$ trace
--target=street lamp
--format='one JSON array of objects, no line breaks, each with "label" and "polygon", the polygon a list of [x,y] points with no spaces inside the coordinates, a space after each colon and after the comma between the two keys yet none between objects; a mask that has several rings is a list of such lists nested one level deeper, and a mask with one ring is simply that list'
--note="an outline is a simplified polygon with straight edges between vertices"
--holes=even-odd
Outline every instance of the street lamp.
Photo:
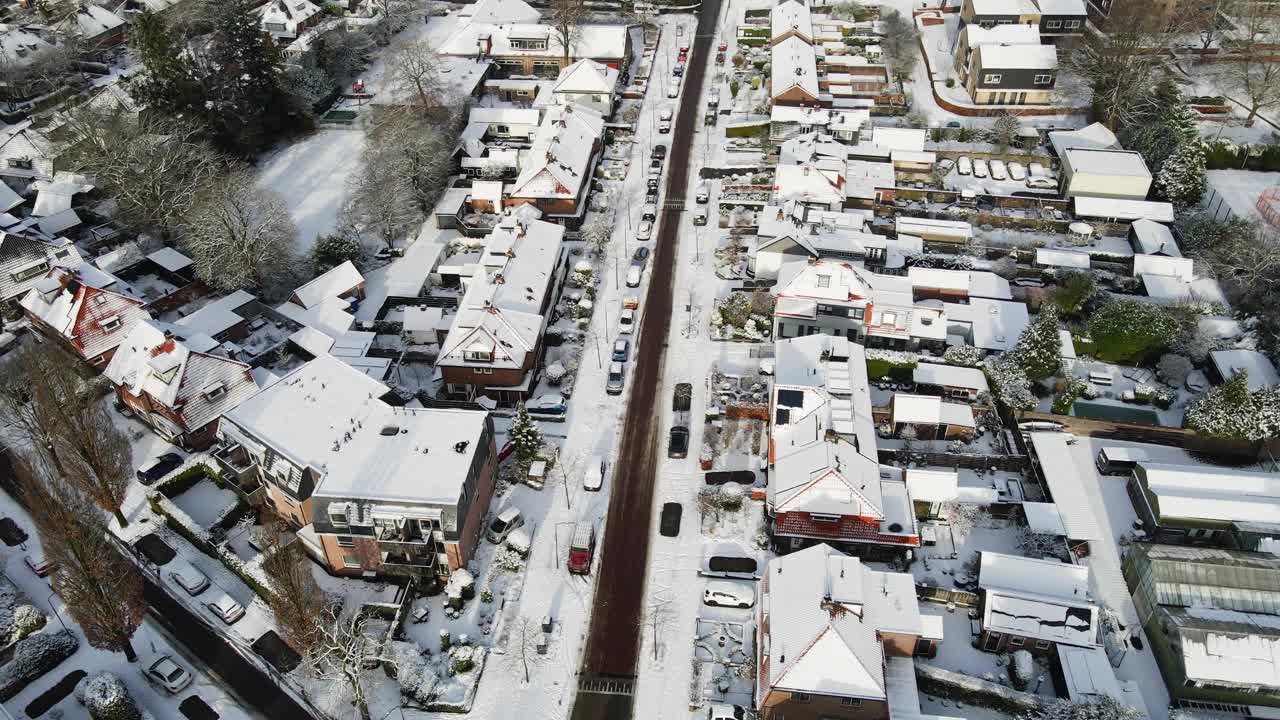
[{"label": "street lamp", "polygon": [[56,590],[50,593],[46,601],[52,611],[58,619],[64,630],[69,630],[52,601],[53,598],[56,594]]}]

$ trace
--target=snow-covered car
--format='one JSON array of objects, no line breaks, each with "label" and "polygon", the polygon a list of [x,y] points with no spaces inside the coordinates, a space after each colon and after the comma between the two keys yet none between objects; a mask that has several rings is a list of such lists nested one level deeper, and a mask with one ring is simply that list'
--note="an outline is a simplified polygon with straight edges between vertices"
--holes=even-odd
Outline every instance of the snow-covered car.
[{"label": "snow-covered car", "polygon": [[646,266],[650,253],[650,248],[642,246],[633,251],[632,264],[642,267]]},{"label": "snow-covered car", "polygon": [[536,397],[526,403],[526,409],[530,412],[557,415],[567,413],[567,405],[564,397],[559,394],[545,394]]},{"label": "snow-covered car", "polygon": [[1056,189],[1058,184],[1055,180],[1045,177],[1031,176],[1026,179],[1026,186],[1035,189]]},{"label": "snow-covered car", "polygon": [[246,609],[239,603],[224,592],[206,603],[206,607],[215,615],[228,625],[233,624],[243,617]]},{"label": "snow-covered car", "polygon": [[680,88],[680,82],[677,80],[673,80],[669,85],[667,92],[667,98],[675,98],[679,96]]},{"label": "snow-covered car", "polygon": [[162,655],[145,669],[144,674],[148,681],[159,685],[171,694],[177,694],[190,685],[193,679],[191,673],[176,663],[170,655]]},{"label": "snow-covered car", "polygon": [[973,162],[973,175],[978,178],[984,178],[988,177],[988,165],[986,159],[975,159]]},{"label": "snow-covered car", "polygon": [[990,171],[992,179],[1002,181],[1008,179],[1007,168],[1003,160],[990,160]]},{"label": "snow-covered car", "polygon": [[640,225],[637,231],[637,240],[642,241],[646,241],[651,239],[653,227],[653,223],[650,221],[643,221]]},{"label": "snow-covered car", "polygon": [[210,581],[205,575],[185,560],[179,559],[172,563],[168,572],[170,578],[190,595],[196,596],[209,587]]},{"label": "snow-covered car", "polygon": [[1016,181],[1022,181],[1026,179],[1027,175],[1026,171],[1022,164],[1015,161],[1009,162],[1007,167],[1010,178]]},{"label": "snow-covered car", "polygon": [[658,124],[658,132],[661,134],[665,134],[670,133],[671,129],[671,120],[660,120]]},{"label": "snow-covered car", "polygon": [[625,385],[625,372],[624,365],[620,362],[611,362],[608,371],[606,386],[606,393],[612,395],[617,395],[622,393]]},{"label": "snow-covered car", "polygon": [[642,212],[641,219],[645,221],[651,221],[655,220],[657,211],[656,204],[647,204],[642,207]]},{"label": "snow-covered car", "polygon": [[1028,166],[1028,172],[1030,176],[1041,177],[1049,177],[1049,174],[1046,168],[1043,164],[1036,162],[1031,162]]},{"label": "snow-covered car", "polygon": [[490,523],[486,534],[487,538],[495,544],[501,544],[512,531],[524,525],[524,519],[518,507],[508,506],[497,515]]},{"label": "snow-covered car", "polygon": [[526,558],[529,556],[531,548],[531,538],[528,532],[525,528],[519,528],[512,531],[506,539],[505,546],[522,557]]},{"label": "snow-covered car", "polygon": [[636,310],[629,308],[625,308],[620,312],[619,323],[619,334],[633,334],[636,321]]},{"label": "snow-covered car", "polygon": [[712,606],[744,608],[751,608],[755,602],[755,594],[754,589],[743,584],[727,581],[709,581],[704,592],[704,604]]},{"label": "snow-covered car", "polygon": [[611,356],[611,360],[617,362],[625,362],[629,359],[630,347],[630,341],[626,338],[617,338],[615,342]]},{"label": "snow-covered car", "polygon": [[693,218],[693,224],[696,226],[706,226],[708,219],[708,214],[706,208],[700,207],[695,210]]},{"label": "snow-covered car", "polygon": [[743,720],[744,716],[744,711],[742,707],[734,705],[722,704],[713,704],[708,709],[707,720]]},{"label": "snow-covered car", "polygon": [[937,161],[936,166],[939,171],[944,174],[949,173],[955,166],[955,161],[948,158],[944,158]]},{"label": "snow-covered car", "polygon": [[659,119],[664,121],[668,121],[672,120],[674,109],[670,106],[665,106],[660,110]]},{"label": "snow-covered car", "polygon": [[971,174],[973,170],[972,162],[967,156],[960,156],[957,161],[956,169],[959,174],[967,176]]},{"label": "snow-covered car", "polygon": [[57,569],[58,564],[48,559],[41,552],[36,552],[31,554],[25,555],[23,559],[28,568],[39,577],[43,578],[47,576]]},{"label": "snow-covered car", "polygon": [[632,265],[628,270],[626,277],[626,286],[632,288],[637,288],[641,284],[642,276],[642,267]]},{"label": "snow-covered car", "polygon": [[607,468],[606,462],[600,455],[594,455],[588,462],[583,474],[583,486],[585,490],[592,491],[599,491],[602,487]]}]

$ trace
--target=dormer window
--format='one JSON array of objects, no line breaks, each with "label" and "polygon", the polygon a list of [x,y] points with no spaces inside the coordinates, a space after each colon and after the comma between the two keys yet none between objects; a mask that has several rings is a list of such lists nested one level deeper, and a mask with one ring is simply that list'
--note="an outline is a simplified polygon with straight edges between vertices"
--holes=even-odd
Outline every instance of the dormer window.
[{"label": "dormer window", "polygon": [[10,168],[19,169],[25,169],[29,170],[33,168],[33,160],[29,158],[8,158],[8,164]]},{"label": "dormer window", "polygon": [[177,359],[168,353],[164,353],[152,358],[149,362],[152,376],[164,383],[168,384],[173,380],[176,375],[180,365]]},{"label": "dormer window", "polygon": [[122,325],[122,321],[118,315],[113,315],[101,320],[99,324],[102,330],[109,333],[119,329]]},{"label": "dormer window", "polygon": [[830,288],[831,276],[827,275],[817,275],[817,286],[820,288]]},{"label": "dormer window", "polygon": [[202,393],[207,400],[215,400],[226,394],[226,386],[221,382],[215,382],[205,387],[202,391]]},{"label": "dormer window", "polygon": [[463,353],[465,361],[472,362],[483,362],[490,363],[494,360],[492,347],[479,343],[474,343],[466,348]]}]

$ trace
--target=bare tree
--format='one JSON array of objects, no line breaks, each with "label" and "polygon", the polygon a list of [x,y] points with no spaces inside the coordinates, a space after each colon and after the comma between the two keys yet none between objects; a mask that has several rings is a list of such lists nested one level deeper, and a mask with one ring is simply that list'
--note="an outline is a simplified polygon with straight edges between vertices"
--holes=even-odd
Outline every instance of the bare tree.
[{"label": "bare tree", "polygon": [[999,151],[1003,152],[1011,146],[1018,140],[1021,121],[1016,111],[1002,113],[993,123],[989,133],[992,141]]},{"label": "bare tree", "polygon": [[349,197],[344,212],[344,225],[350,224],[358,235],[376,238],[389,248],[394,246],[396,241],[404,237],[420,217],[413,204],[413,189],[404,166],[405,154],[389,143],[375,143],[367,150],[362,169],[351,180]]},{"label": "bare tree", "polygon": [[312,651],[305,659],[307,672],[317,679],[345,683],[351,700],[362,720],[371,720],[364,674],[368,668],[375,667],[384,662],[394,663],[394,658],[383,656],[376,642],[367,633],[369,618],[360,612],[344,613],[340,605],[332,605],[324,611],[317,625]]},{"label": "bare tree", "polygon": [[291,535],[282,525],[269,527],[262,566],[271,583],[271,594],[269,603],[286,642],[303,657],[312,653],[319,639],[319,622],[324,616],[327,604],[325,595],[316,582],[311,570],[311,563],[303,554],[296,542],[287,542]]},{"label": "bare tree", "polygon": [[988,527],[991,521],[991,516],[986,507],[972,503],[946,502],[940,508],[939,515],[948,520],[952,534],[962,540],[976,527]]},{"label": "bare tree", "polygon": [[1252,126],[1259,112],[1280,105],[1280,59],[1276,55],[1274,48],[1275,39],[1280,33],[1280,17],[1270,5],[1265,3],[1249,2],[1239,8],[1237,32],[1230,45],[1237,62],[1232,62],[1222,76],[1227,87],[1243,95],[1240,101],[1249,111],[1244,125]]},{"label": "bare tree", "polygon": [[403,30],[423,9],[423,3],[418,0],[370,0],[370,9],[378,16],[379,20],[371,29],[371,35],[377,44],[386,46],[393,36]]},{"label": "bare tree", "polygon": [[539,652],[543,639],[543,635],[539,622],[527,616],[522,616],[517,619],[513,630],[508,637],[507,648],[507,657],[512,664],[523,671],[524,681],[527,685],[531,681],[530,668],[531,663],[536,664],[541,656]]},{"label": "bare tree", "polygon": [[919,436],[919,431],[915,425],[909,423],[903,425],[898,434],[899,439],[902,441],[904,454],[908,456],[912,455],[915,447],[915,444]]},{"label": "bare tree", "polygon": [[581,34],[580,26],[587,17],[589,12],[584,0],[550,0],[550,7],[543,19],[550,24],[556,40],[562,49],[563,57],[566,63],[570,60],[572,51],[577,44]]},{"label": "bare tree", "polygon": [[594,254],[603,254],[613,235],[614,211],[609,208],[592,216],[583,227],[580,235]]},{"label": "bare tree", "polygon": [[[1177,22],[1183,31],[1196,34],[1200,39],[1202,51],[1207,51],[1216,43],[1220,43],[1226,38],[1230,25],[1229,16],[1235,15],[1241,0],[1193,0],[1180,4],[1176,15],[1181,19]],[[1205,56],[1203,54],[1199,60],[1203,62]]]},{"label": "bare tree", "polygon": [[403,45],[396,50],[390,61],[390,88],[403,102],[424,110],[439,108],[447,101],[447,85],[441,75],[442,62],[431,43],[423,41]]},{"label": "bare tree", "polygon": [[1066,549],[1063,539],[1059,536],[1035,532],[1029,526],[1020,525],[1015,532],[1015,541],[1018,548],[1028,557],[1063,556]]},{"label": "bare tree", "polygon": [[65,473],[56,452],[56,419],[45,412],[43,407],[32,402],[31,377],[34,372],[52,371],[57,366],[74,360],[52,343],[28,343],[21,350],[16,360],[0,365],[0,423],[8,445],[19,448],[29,447],[44,461],[48,461],[59,475]]},{"label": "bare tree", "polygon": [[1107,20],[1107,33],[1087,33],[1063,59],[1063,68],[1081,79],[1090,92],[1095,115],[1112,130],[1117,130],[1133,120],[1155,85],[1156,71],[1164,63],[1159,54],[1151,50],[1164,45],[1164,35],[1157,19],[1144,2],[1115,3]]},{"label": "bare tree", "polygon": [[912,20],[895,11],[889,11],[881,17],[884,36],[881,43],[890,74],[898,84],[900,91],[905,91],[904,82],[912,78],[919,61],[921,49],[919,41],[919,33]]},{"label": "bare tree", "polygon": [[411,197],[411,206],[416,209],[423,220],[429,218],[440,195],[446,186],[452,166],[450,158],[460,136],[462,114],[457,107],[444,107],[427,113],[391,112],[382,117],[371,134],[371,146],[376,149],[388,148],[399,154],[395,168],[408,185]]},{"label": "bare tree", "polygon": [[659,659],[659,654],[662,644],[660,640],[668,635],[668,628],[673,614],[670,602],[666,599],[656,597],[650,602],[646,611],[645,624],[649,626],[653,649],[653,657],[655,661]]},{"label": "bare tree", "polygon": [[110,537],[104,518],[91,500],[70,483],[52,473],[43,473],[21,457],[14,465],[18,483],[40,538],[45,557],[59,566],[52,576],[52,584],[94,648],[123,653],[131,663],[137,659],[131,643],[133,635],[140,624],[146,608],[141,578],[135,565],[123,557]]},{"label": "bare tree", "polygon": [[254,174],[245,168],[239,168],[211,186],[184,217],[184,244],[194,260],[198,275],[208,284],[222,290],[231,290],[249,287],[263,288],[296,266],[298,261],[293,246],[296,239],[296,230],[285,204],[276,193],[256,186]]}]

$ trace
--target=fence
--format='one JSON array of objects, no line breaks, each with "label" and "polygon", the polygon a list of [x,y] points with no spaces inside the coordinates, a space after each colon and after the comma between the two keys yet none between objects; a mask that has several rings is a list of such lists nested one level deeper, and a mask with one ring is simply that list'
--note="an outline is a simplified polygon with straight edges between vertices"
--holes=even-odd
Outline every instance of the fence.
[{"label": "fence", "polygon": [[1021,472],[1029,468],[1029,461],[1027,457],[1007,455],[986,455],[914,451],[909,453],[899,449],[878,449],[879,460],[883,465],[895,462],[904,463],[909,461],[931,466],[956,467],[984,471],[992,469],[1010,472]]},{"label": "fence", "polygon": [[980,597],[974,593],[958,589],[944,588],[920,584],[916,584],[916,593],[919,601],[947,604],[952,603],[961,607],[977,607],[980,603]]}]

